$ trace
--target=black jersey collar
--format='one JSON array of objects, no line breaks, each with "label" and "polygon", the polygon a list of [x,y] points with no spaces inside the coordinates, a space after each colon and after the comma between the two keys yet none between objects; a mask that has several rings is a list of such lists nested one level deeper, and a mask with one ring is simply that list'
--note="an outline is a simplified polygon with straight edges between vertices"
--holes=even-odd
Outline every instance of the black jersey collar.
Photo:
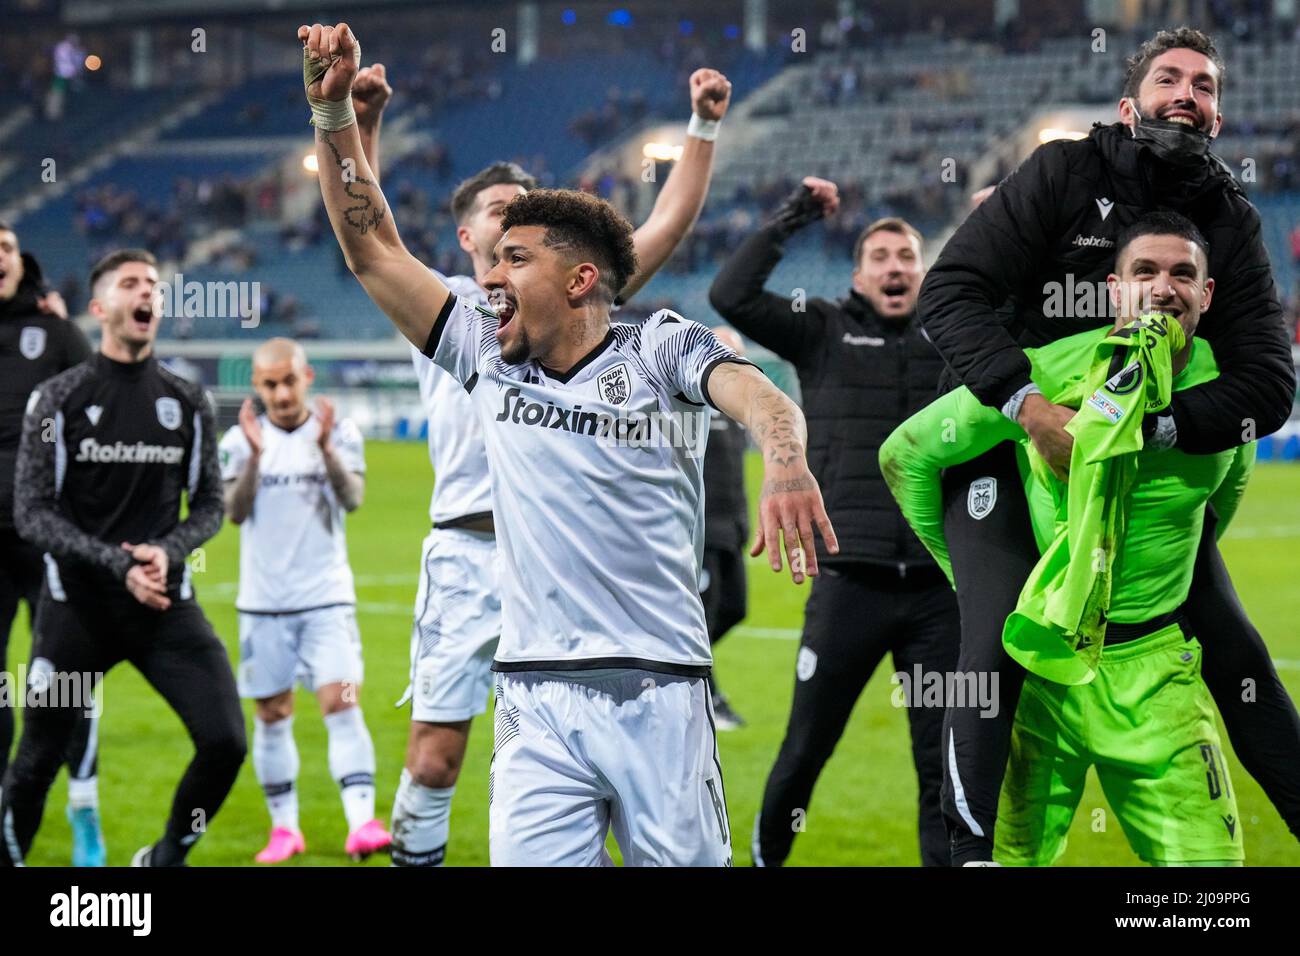
[{"label": "black jersey collar", "polygon": [[548,369],[538,361],[537,365],[547,377],[566,385],[582,370],[589,365],[605,351],[613,342],[615,338],[614,330],[612,324],[601,342],[565,372],[561,373]]},{"label": "black jersey collar", "polygon": [[96,370],[102,373],[133,379],[141,376],[156,367],[156,358],[152,353],[142,360],[130,363],[119,362],[108,357],[102,352],[95,353]]}]

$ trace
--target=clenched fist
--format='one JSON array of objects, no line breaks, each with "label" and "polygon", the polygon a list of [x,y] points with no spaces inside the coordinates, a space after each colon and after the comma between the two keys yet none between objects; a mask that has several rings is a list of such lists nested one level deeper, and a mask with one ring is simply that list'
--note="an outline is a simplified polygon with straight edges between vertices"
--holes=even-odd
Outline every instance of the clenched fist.
[{"label": "clenched fist", "polygon": [[352,101],[359,125],[376,124],[393,93],[393,89],[387,81],[385,66],[381,62],[359,69],[351,88]]},{"label": "clenched fist", "polygon": [[689,84],[693,112],[701,119],[707,121],[717,121],[722,119],[728,108],[732,89],[732,85],[720,71],[702,67],[693,72],[689,80]]},{"label": "clenched fist", "polygon": [[360,67],[360,44],[344,21],[334,26],[326,26],[318,23],[311,26],[302,25],[298,29],[298,38],[304,43],[304,78],[309,99],[318,99],[333,102],[348,100]]}]

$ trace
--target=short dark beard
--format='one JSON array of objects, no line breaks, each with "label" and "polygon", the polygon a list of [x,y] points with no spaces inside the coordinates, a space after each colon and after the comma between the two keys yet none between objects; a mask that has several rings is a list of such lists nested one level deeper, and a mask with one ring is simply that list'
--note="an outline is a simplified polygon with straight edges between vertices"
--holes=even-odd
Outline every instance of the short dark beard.
[{"label": "short dark beard", "polygon": [[[507,349],[503,347],[501,354],[502,360],[509,365],[517,365],[522,364],[532,358],[532,350],[531,343],[526,331],[522,329],[515,344]],[[518,320],[516,316],[512,321]]]}]

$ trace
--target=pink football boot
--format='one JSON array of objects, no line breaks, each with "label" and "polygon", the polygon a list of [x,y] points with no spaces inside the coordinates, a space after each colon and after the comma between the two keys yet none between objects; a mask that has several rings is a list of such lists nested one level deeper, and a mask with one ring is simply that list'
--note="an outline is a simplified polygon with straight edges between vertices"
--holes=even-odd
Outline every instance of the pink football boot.
[{"label": "pink football boot", "polygon": [[305,852],[305,841],[301,832],[285,827],[273,827],[267,846],[255,856],[255,861],[259,863],[280,863],[297,854]]},{"label": "pink football boot", "polygon": [[349,834],[345,843],[345,852],[356,862],[360,862],[375,852],[387,848],[391,843],[392,839],[381,820],[373,819]]}]

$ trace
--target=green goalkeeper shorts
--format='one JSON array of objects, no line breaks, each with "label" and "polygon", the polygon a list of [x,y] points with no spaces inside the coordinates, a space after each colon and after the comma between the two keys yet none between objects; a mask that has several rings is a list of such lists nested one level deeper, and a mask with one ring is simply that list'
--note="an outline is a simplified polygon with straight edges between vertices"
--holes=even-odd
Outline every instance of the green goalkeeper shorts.
[{"label": "green goalkeeper shorts", "polygon": [[995,859],[1007,865],[1051,865],[1066,848],[1067,834],[1084,789],[1088,767],[1095,766],[1101,787],[1132,848],[1142,860],[1155,865],[1241,862],[1244,858],[1242,830],[1222,750],[1211,696],[1201,677],[1201,647],[1175,624],[1130,642],[1105,646],[1096,678],[1089,685],[1063,686],[1031,674],[1026,678],[1013,730],[1011,752],[997,819]]}]

